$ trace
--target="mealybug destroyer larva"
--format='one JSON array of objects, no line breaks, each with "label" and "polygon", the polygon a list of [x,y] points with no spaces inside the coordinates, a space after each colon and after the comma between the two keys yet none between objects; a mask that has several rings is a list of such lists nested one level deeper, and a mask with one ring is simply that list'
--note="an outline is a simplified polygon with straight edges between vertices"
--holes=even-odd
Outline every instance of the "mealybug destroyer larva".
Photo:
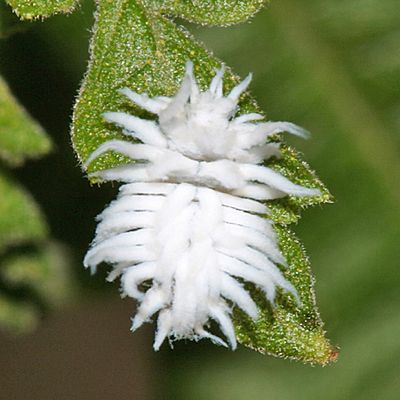
[{"label": "mealybug destroyer larva", "polygon": [[[86,166],[103,153],[113,151],[126,156],[137,162],[93,173],[102,180],[123,182],[117,198],[98,217],[99,222],[93,243],[84,260],[84,265],[95,271],[98,264],[105,262],[114,265],[108,280],[121,276],[122,292],[140,302],[132,326],[133,332],[158,312],[154,349],[158,350],[164,340],[209,338],[216,344],[226,345],[225,341],[207,330],[210,319],[216,321],[231,347],[236,348],[236,340],[231,316],[232,306],[239,307],[252,318],[257,318],[257,306],[243,285],[243,281],[251,282],[263,291],[270,302],[274,301],[277,286],[288,292],[299,301],[296,289],[283,275],[278,265],[285,266],[286,262],[279,249],[272,222],[265,217],[269,210],[264,201],[285,196],[314,196],[320,194],[318,189],[306,188],[295,184],[280,174],[261,164],[264,160],[280,154],[279,144],[267,141],[270,136],[283,131],[304,137],[306,131],[289,122],[262,122],[263,116],[255,113],[235,116],[240,95],[246,90],[251,80],[251,75],[231,90],[227,97],[223,95],[224,66],[218,70],[207,91],[200,91],[193,73],[193,63],[187,62],[185,75],[180,88],[174,97],[151,97],[136,93],[126,88],[121,90],[132,102],[158,117],[157,121],[143,119],[121,112],[108,112],[104,114],[105,119],[121,127],[124,134],[141,142],[137,143],[120,140],[110,140],[99,146],[86,161]],[[139,286],[146,281],[150,282],[150,287],[143,292]]]}]

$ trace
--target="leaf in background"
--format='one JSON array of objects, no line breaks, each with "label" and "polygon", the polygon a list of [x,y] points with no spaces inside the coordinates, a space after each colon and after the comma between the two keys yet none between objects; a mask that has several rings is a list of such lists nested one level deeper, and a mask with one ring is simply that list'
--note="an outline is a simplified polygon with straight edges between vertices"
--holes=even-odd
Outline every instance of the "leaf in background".
[{"label": "leaf in background", "polygon": [[[21,298],[21,293],[17,290],[10,289],[9,284],[5,281],[3,276],[4,270],[4,259],[10,250],[17,252],[27,243],[41,243],[45,238],[47,234],[47,227],[37,206],[27,193],[9,178],[5,176],[4,172],[0,170],[0,191],[1,195],[0,202],[0,327],[15,333],[19,333],[28,332],[36,327],[37,321],[40,315],[39,308],[32,299],[26,298]],[[37,245],[36,250],[42,246]],[[47,284],[43,280],[42,285]],[[29,282],[24,282],[28,286]]]},{"label": "leaf in background", "polygon": [[37,325],[39,316],[37,308],[28,302],[22,301],[6,295],[0,292],[0,327],[5,328],[9,331],[15,334],[20,334],[32,331]]},{"label": "leaf in background", "polygon": [[78,1],[79,0],[34,0],[36,1],[28,0],[5,0],[13,9],[18,16],[22,19],[30,20],[41,17],[45,18],[57,13],[67,13],[73,11]]},{"label": "leaf in background", "polygon": [[47,242],[37,248],[31,247],[24,248],[9,252],[1,261],[0,266],[1,274],[6,284],[10,287],[18,288],[19,287],[25,288],[27,287],[45,303],[47,307],[54,308],[66,301],[71,289],[68,285],[69,281],[67,259],[68,261],[67,253],[65,249],[57,243]]},{"label": "leaf in background", "polygon": [[[44,309],[55,306],[60,303],[67,297],[69,290],[65,251],[58,246],[47,242],[48,228],[43,216],[35,202],[27,192],[14,181],[1,166],[0,174],[0,327],[15,333],[28,332],[34,328]],[[5,83],[0,77],[0,160],[11,166],[21,165],[27,158],[42,156],[50,150],[51,142],[43,130],[25,111],[11,94]]]},{"label": "leaf in background", "polygon": [[[175,93],[183,75],[185,62],[190,58],[194,63],[196,76],[203,90],[209,82],[220,62],[191,37],[185,29],[176,25],[154,8],[155,2],[125,1],[115,2],[101,1],[98,6],[94,35],[91,45],[91,58],[89,68],[75,106],[72,134],[73,143],[80,160],[84,161],[100,144],[108,140],[122,137],[118,128],[105,123],[101,114],[107,111],[126,111],[144,117],[143,111],[129,104],[124,97],[117,93],[117,89],[127,87],[139,93],[147,92],[150,96],[163,95],[169,96]],[[278,229],[282,250],[289,260],[290,267],[285,273],[296,287],[304,304],[299,310],[285,296],[281,296],[273,313],[261,299],[258,304],[263,311],[261,318],[254,325],[238,312],[236,320],[238,338],[244,344],[263,352],[310,362],[324,364],[335,358],[337,354],[325,338],[322,324],[316,308],[309,262],[296,238],[283,225],[296,221],[301,209],[310,205],[330,201],[330,195],[308,166],[302,161],[294,150],[284,146],[282,159],[273,163],[273,167],[297,183],[310,187],[319,187],[323,195],[315,198],[295,198],[272,202],[273,220],[282,225]],[[129,160],[115,153],[109,153],[100,157],[90,165],[89,172],[113,167]],[[240,112],[261,112],[255,101],[248,93],[240,103]],[[236,15],[233,20],[233,7],[209,23],[227,24],[241,19]],[[184,2],[175,2],[169,6],[169,14],[185,16],[189,9]],[[207,17],[207,10],[200,7],[191,9],[191,21],[204,22]],[[225,90],[229,91],[240,79],[228,69],[225,78]],[[212,4],[221,8],[222,2],[205,2],[207,8]]]},{"label": "leaf in background", "polygon": [[41,127],[31,118],[12,95],[7,85],[0,75],[0,159],[12,166],[18,166],[27,158],[38,157],[50,151],[51,143]]},{"label": "leaf in background", "polygon": [[0,204],[0,254],[9,246],[14,246],[31,240],[40,241],[46,237],[47,233],[47,228],[39,209],[29,194],[18,185],[0,169],[0,191],[1,195]]}]

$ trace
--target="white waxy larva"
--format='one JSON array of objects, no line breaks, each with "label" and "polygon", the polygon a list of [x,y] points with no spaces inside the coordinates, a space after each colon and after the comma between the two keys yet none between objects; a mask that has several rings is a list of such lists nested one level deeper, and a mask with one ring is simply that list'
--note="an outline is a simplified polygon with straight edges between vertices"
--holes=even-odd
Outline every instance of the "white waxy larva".
[{"label": "white waxy larva", "polygon": [[[253,113],[235,116],[239,98],[251,82],[251,74],[227,95],[223,95],[223,68],[219,69],[207,90],[200,91],[194,76],[192,63],[188,62],[182,85],[174,97],[149,97],[126,88],[119,91],[137,105],[158,116],[154,121],[146,120],[121,112],[108,112],[103,115],[106,120],[119,126],[125,135],[141,142],[136,143],[120,140],[110,140],[99,146],[86,161],[86,166],[105,152],[113,151],[129,157],[136,162],[91,174],[105,181],[122,181],[118,197],[96,218],[99,222],[94,241],[84,260],[84,265],[94,271],[101,262],[108,262],[114,266],[107,280],[112,280],[121,275],[122,293],[137,300],[139,304],[132,326],[133,332],[158,313],[154,349],[158,350],[164,340],[193,339],[209,338],[213,343],[236,348],[236,341],[231,314],[233,306],[237,306],[252,318],[257,318],[258,312],[256,304],[241,281],[247,281],[263,291],[270,302],[274,303],[277,287],[289,293],[301,304],[297,291],[281,272],[288,264],[280,251],[272,222],[265,218],[269,210],[264,201],[287,196],[312,196],[320,194],[318,189],[302,187],[262,164],[264,158],[280,155],[279,144],[267,142],[269,136],[283,132],[305,137],[308,133],[296,125],[286,122],[261,122],[263,115]],[[216,321],[227,342],[207,330],[211,319]],[[147,290],[139,285],[148,281]]]}]

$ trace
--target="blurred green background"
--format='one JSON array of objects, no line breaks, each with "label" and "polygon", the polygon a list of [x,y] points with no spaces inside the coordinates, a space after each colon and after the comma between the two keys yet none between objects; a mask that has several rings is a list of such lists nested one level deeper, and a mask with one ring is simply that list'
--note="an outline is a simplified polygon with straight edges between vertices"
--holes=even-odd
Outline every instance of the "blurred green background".
[{"label": "blurred green background", "polygon": [[259,399],[394,400],[400,397],[400,275],[399,271],[400,173],[400,2],[395,0],[276,0],[249,23],[229,28],[203,28],[189,26],[190,30],[221,58],[243,76],[253,71],[252,91],[271,119],[292,121],[310,130],[314,136],[307,142],[291,139],[336,198],[335,204],[307,210],[295,229],[308,251],[317,280],[316,287],[318,304],[330,339],[342,349],[338,362],[328,367],[313,367],[260,355],[243,348],[233,353],[206,343],[176,343],[172,352],[166,345],[157,355],[151,351],[152,328],[148,327],[133,335],[129,333],[129,318],[135,309],[130,300],[118,300],[117,285],[104,284],[105,273],[91,278],[80,264],[94,230],[94,217],[115,194],[116,186],[90,187],[81,172],[71,148],[68,133],[72,106],[87,63],[88,40],[93,19],[92,1],[87,1],[73,14],[25,25],[22,31],[0,41],[0,70],[15,94],[52,137],[56,149],[48,156],[13,171],[13,176],[31,192],[47,218],[52,236],[69,249],[70,269],[77,288],[72,304],[47,314],[35,332],[16,338],[4,332],[0,339],[0,398],[11,399],[188,399],[220,400]]}]

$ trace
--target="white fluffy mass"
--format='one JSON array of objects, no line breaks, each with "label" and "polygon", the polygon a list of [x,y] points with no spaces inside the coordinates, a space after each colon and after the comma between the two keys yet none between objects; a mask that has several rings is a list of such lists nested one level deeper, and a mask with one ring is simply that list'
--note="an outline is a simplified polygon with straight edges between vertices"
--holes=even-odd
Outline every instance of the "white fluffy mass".
[{"label": "white fluffy mass", "polygon": [[[118,197],[99,215],[95,238],[83,264],[94,272],[98,264],[105,262],[114,265],[108,280],[121,276],[123,294],[133,297],[139,304],[132,326],[132,332],[158,313],[154,349],[158,350],[164,340],[210,338],[215,344],[237,346],[231,315],[233,306],[239,307],[252,318],[257,318],[257,306],[242,283],[250,282],[263,291],[267,299],[273,304],[277,287],[289,292],[299,301],[296,290],[280,271],[287,264],[279,249],[272,222],[265,217],[269,210],[263,201],[288,195],[299,196],[319,195],[319,191],[294,184],[285,177],[262,164],[264,160],[280,154],[279,145],[267,142],[270,135],[281,132],[304,136],[305,132],[300,128],[288,122],[261,122],[263,115],[253,113],[236,116],[239,97],[247,88],[251,80],[250,75],[224,97],[223,92],[224,68],[219,69],[207,90],[200,91],[195,80],[192,63],[188,61],[181,87],[174,97],[148,97],[125,88],[120,91],[134,103],[157,116],[156,121],[142,119],[122,112],[106,112],[104,119],[121,127],[124,134],[135,141],[110,140],[99,146],[86,161],[86,166],[103,153],[113,151],[129,157],[134,163],[94,173],[101,180],[123,182]],[[211,319],[217,322],[225,340],[208,331]]]}]

